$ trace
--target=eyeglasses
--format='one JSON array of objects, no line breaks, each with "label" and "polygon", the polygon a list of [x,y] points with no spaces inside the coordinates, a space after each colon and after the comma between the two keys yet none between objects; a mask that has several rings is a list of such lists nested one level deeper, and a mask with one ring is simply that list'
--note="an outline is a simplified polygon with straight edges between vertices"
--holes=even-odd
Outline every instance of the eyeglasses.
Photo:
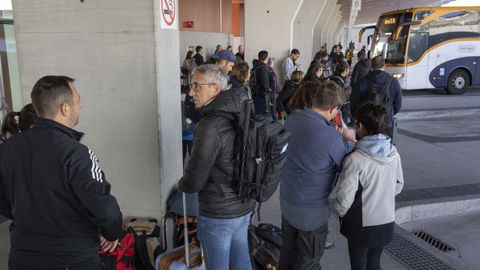
[{"label": "eyeglasses", "polygon": [[205,83],[201,84],[196,82],[193,82],[189,84],[191,90],[196,91],[194,92],[198,92],[200,90],[201,86],[211,86],[216,84],[214,83]]}]

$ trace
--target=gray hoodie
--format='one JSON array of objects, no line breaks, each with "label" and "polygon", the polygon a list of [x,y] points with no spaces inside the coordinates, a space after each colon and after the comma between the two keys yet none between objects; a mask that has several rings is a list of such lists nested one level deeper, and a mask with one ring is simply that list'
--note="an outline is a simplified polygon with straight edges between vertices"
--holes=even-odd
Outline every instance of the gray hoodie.
[{"label": "gray hoodie", "polygon": [[380,225],[390,223],[395,220],[395,196],[401,192],[404,182],[400,156],[394,146],[390,144],[390,139],[381,134],[371,136],[367,136],[358,141],[355,149],[344,161],[342,173],[338,182],[337,187],[336,209],[340,217],[344,216],[352,205],[355,199],[355,196],[360,184],[362,189],[361,200],[362,208],[361,206],[362,227]]}]

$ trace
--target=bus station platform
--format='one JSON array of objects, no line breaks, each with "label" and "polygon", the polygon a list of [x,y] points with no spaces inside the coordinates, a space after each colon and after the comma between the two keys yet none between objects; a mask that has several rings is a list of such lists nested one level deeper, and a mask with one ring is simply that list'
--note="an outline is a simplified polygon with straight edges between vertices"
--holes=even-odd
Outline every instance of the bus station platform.
[{"label": "bus station platform", "polygon": [[[432,91],[426,91],[419,93],[407,93],[404,97],[404,109],[399,115],[399,133],[397,147],[402,159],[405,181],[404,189],[397,199],[397,223],[393,242],[387,246],[382,257],[382,268],[392,270],[423,270],[427,269],[442,270],[475,270],[480,263],[478,252],[480,247],[480,168],[477,163],[480,158],[480,115],[475,111],[480,109],[480,89],[472,89],[467,95],[451,97]],[[327,240],[335,244],[333,248],[325,250],[322,260],[322,269],[343,270],[349,269],[349,259],[346,239],[340,234],[338,219],[333,212],[329,220],[329,234]],[[281,226],[281,215],[277,190],[273,197],[261,206],[261,222]],[[7,270],[9,244],[8,221],[0,223],[0,270]],[[413,232],[426,232],[425,240],[416,236]],[[256,216],[254,222],[258,222]]]}]

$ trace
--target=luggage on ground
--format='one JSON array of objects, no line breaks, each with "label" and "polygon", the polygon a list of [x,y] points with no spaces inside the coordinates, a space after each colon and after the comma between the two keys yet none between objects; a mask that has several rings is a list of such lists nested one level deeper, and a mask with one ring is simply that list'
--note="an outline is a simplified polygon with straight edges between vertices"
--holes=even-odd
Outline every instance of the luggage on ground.
[{"label": "luggage on ground", "polygon": [[101,262],[102,270],[132,270],[136,269],[134,265],[135,261],[135,236],[129,231],[123,230],[122,234],[119,238],[119,241],[117,247],[114,251],[107,253],[101,250],[97,251],[100,257]]},{"label": "luggage on ground", "polygon": [[164,252],[164,250],[160,244],[159,238],[160,236],[160,228],[156,219],[133,219],[125,225],[129,230],[135,237],[135,270],[153,270],[154,268],[155,258],[160,254]]},{"label": "luggage on ground", "polygon": [[[189,227],[188,228],[188,222],[185,225],[186,227],[184,231],[184,245],[168,251],[164,253],[157,257],[155,261],[155,269],[160,270],[188,270],[186,269],[204,270],[201,248],[198,244],[188,244],[189,239],[188,235]],[[186,202],[187,201],[185,193],[182,193],[183,211],[183,219],[188,220]]]},{"label": "luggage on ground", "polygon": [[281,229],[271,224],[262,224],[264,223],[258,225],[258,228],[254,225],[250,225],[248,231],[248,238],[250,253],[254,267],[257,270],[269,269],[273,267],[278,267],[279,262],[280,258],[280,252],[283,242],[282,234]]},{"label": "luggage on ground", "polygon": [[[166,250],[168,242],[172,240],[172,238],[168,239],[166,231],[168,219],[173,221],[173,247],[177,247],[184,244],[184,220],[183,213],[182,192],[178,189],[173,189],[167,200],[167,206],[166,213],[164,217],[164,246]],[[198,197],[196,193],[186,194],[188,236],[190,244],[197,244],[199,247],[197,235],[197,227],[198,205]]]}]

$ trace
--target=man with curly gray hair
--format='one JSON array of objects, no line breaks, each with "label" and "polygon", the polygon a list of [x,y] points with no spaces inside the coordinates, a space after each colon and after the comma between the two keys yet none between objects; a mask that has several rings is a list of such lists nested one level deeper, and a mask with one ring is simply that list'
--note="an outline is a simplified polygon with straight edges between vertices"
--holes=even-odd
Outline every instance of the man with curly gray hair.
[{"label": "man with curly gray hair", "polygon": [[230,264],[233,269],[252,270],[248,246],[248,227],[250,223],[250,217],[254,201],[241,199],[232,185],[225,175],[233,175],[233,162],[235,155],[234,141],[237,136],[234,122],[223,115],[227,113],[239,116],[249,95],[241,88],[228,89],[228,75],[217,65],[202,65],[194,70],[188,94],[192,97],[196,106],[202,112],[202,118],[198,123],[195,131],[192,152],[184,173],[178,184],[179,188],[186,193],[198,193],[199,208],[198,225],[198,235],[204,254],[207,269],[228,269]]}]

